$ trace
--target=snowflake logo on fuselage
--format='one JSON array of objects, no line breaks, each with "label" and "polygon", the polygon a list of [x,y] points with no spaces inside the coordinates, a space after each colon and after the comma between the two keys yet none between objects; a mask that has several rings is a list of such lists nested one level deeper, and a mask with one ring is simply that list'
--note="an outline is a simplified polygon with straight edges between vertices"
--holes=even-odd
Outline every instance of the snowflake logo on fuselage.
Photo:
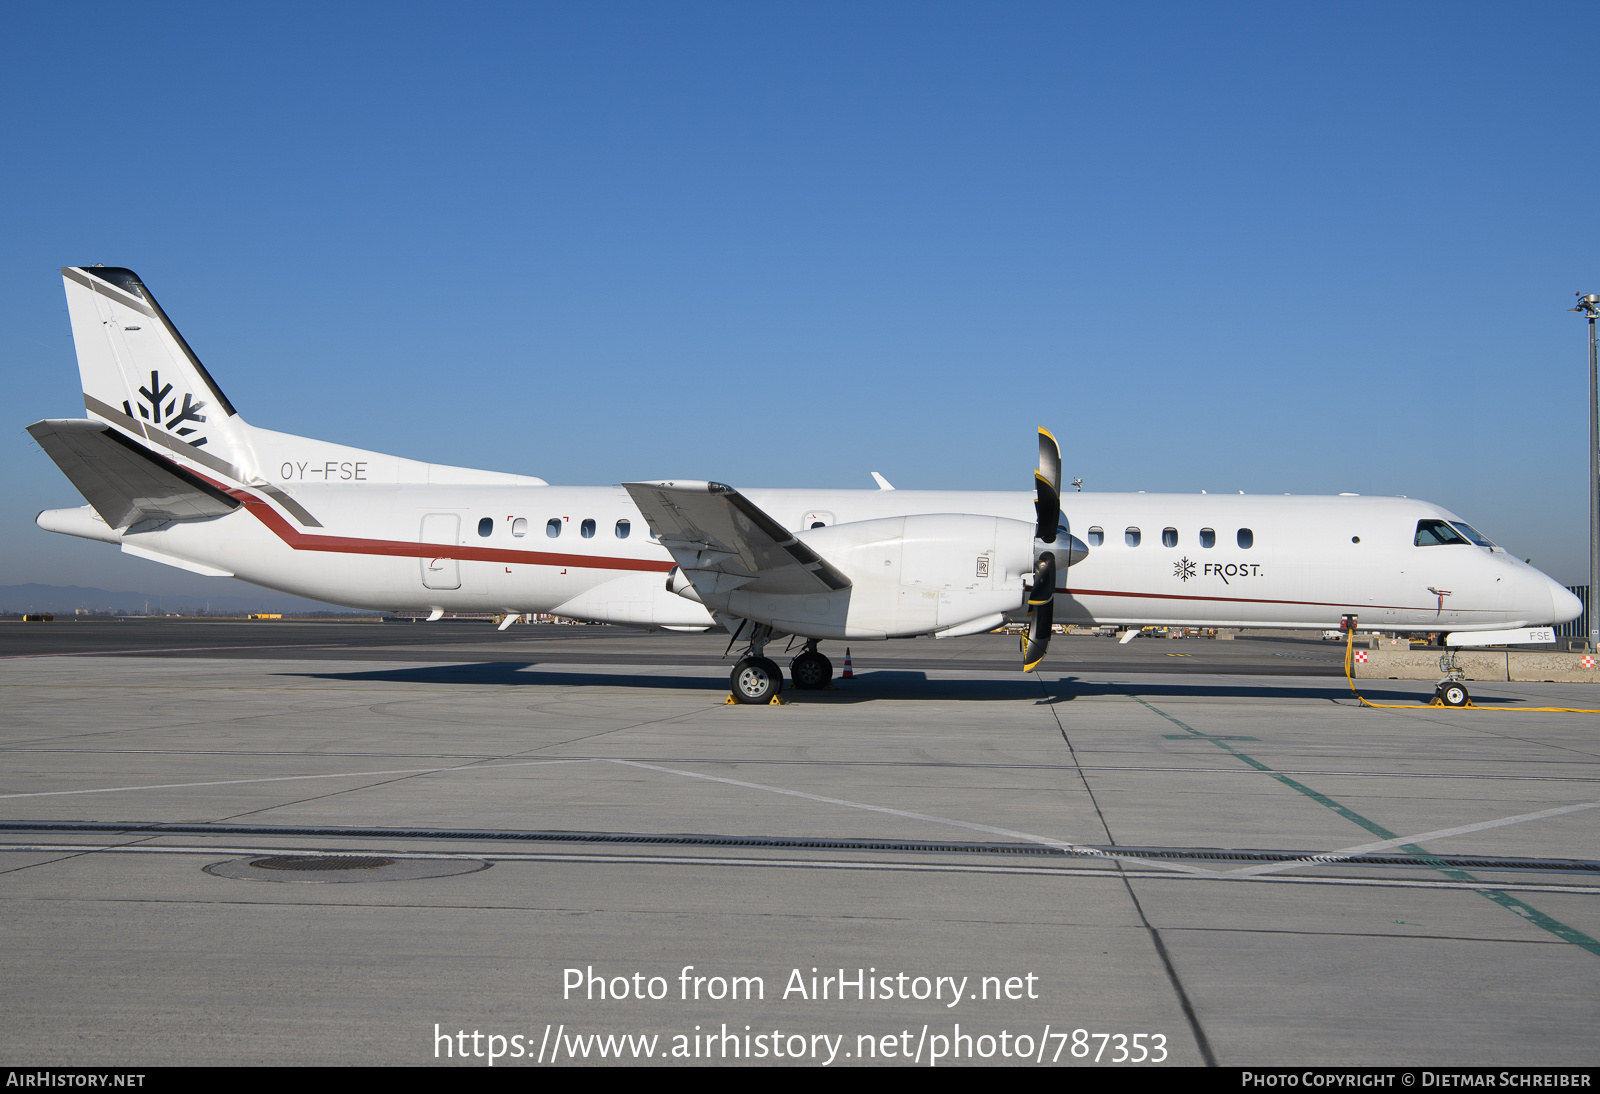
[{"label": "snowflake logo on fuselage", "polygon": [[139,387],[138,394],[142,397],[136,407],[126,399],[123,404],[124,413],[133,418],[136,409],[139,417],[155,423],[183,438],[191,445],[197,447],[205,445],[207,438],[188,439],[199,430],[185,423],[203,424],[208,419],[198,412],[208,404],[204,401],[194,401],[192,394],[184,393],[180,406],[175,397],[171,398],[174,389],[172,383],[162,384],[158,372],[152,370],[148,387]]},{"label": "snowflake logo on fuselage", "polygon": [[1194,577],[1196,573],[1196,568],[1195,563],[1184,557],[1174,563],[1175,569],[1174,576],[1179,577],[1182,581],[1186,581]]}]

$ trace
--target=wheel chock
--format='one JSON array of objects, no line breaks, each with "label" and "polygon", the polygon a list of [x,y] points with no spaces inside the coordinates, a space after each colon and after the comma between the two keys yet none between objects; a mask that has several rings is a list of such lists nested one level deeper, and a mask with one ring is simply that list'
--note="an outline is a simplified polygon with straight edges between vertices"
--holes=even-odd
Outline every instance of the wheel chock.
[{"label": "wheel chock", "polygon": [[731,693],[725,697],[724,704],[729,706],[738,705],[737,701]]},{"label": "wheel chock", "polygon": [[779,695],[773,695],[768,704],[773,706],[782,705],[788,705]]}]

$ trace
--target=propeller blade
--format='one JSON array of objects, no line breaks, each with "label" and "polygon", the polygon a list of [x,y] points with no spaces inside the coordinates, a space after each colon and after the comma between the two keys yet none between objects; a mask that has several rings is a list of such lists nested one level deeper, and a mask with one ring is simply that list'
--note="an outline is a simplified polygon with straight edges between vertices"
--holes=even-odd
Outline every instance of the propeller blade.
[{"label": "propeller blade", "polygon": [[1046,655],[1052,631],[1054,598],[1056,583],[1056,565],[1054,553],[1044,552],[1039,557],[1028,602],[1030,615],[1028,632],[1023,645],[1024,672],[1033,671]]},{"label": "propeller blade", "polygon": [[1053,543],[1056,538],[1060,514],[1061,462],[1059,446],[1052,434],[1042,426],[1039,430],[1039,467],[1035,474],[1037,520],[1036,529],[1036,538],[1045,543]]}]

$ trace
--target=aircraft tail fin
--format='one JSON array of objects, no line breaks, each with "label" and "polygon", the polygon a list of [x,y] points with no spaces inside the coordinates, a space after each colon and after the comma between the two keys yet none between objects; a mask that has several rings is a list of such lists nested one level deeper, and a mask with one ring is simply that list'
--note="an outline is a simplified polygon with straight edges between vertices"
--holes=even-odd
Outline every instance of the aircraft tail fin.
[{"label": "aircraft tail fin", "polygon": [[198,449],[237,464],[247,448],[246,429],[235,409],[135,272],[121,267],[87,266],[62,268],[86,408],[93,416],[121,427],[164,448],[187,455]]}]

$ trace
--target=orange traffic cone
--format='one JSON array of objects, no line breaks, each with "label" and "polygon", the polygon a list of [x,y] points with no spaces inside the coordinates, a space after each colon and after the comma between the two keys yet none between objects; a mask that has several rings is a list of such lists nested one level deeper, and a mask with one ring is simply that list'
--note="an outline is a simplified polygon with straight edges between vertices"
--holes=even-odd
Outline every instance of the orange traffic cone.
[{"label": "orange traffic cone", "polygon": [[847,647],[841,679],[853,679],[852,664],[850,654],[850,649]]}]

